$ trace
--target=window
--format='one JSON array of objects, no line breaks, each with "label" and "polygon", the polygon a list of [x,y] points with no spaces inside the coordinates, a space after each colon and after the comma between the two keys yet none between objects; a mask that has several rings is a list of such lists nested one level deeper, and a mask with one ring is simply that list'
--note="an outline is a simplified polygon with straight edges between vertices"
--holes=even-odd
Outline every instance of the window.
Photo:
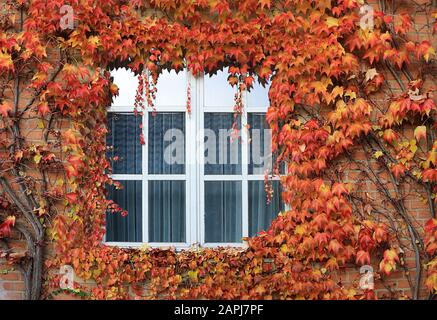
[{"label": "window", "polygon": [[[106,243],[132,246],[147,243],[151,246],[165,246],[188,247],[196,243],[205,246],[241,245],[243,237],[256,235],[260,231],[267,229],[274,218],[283,208],[280,198],[280,185],[277,178],[272,182],[273,198],[267,201],[264,179],[271,162],[271,137],[265,118],[268,102],[268,89],[258,85],[249,93],[245,93],[245,106],[243,115],[236,116],[233,111],[235,90],[227,84],[227,71],[220,71],[217,75],[194,78],[187,72],[167,72],[160,76],[157,86],[156,112],[148,111],[142,117],[133,115],[133,106],[137,84],[134,74],[126,69],[118,69],[112,72],[115,83],[120,87],[120,94],[113,102],[108,114],[108,157],[114,159],[112,177],[123,185],[123,189],[110,188],[107,196],[130,213],[124,217],[118,214],[107,213]],[[191,88],[191,114],[186,112],[187,85]],[[140,145],[140,130],[143,130],[146,144]]]}]

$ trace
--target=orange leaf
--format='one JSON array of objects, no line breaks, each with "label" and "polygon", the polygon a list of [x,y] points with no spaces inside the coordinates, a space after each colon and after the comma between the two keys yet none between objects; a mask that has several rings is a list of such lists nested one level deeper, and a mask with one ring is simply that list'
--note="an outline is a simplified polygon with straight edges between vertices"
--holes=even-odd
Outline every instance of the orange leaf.
[{"label": "orange leaf", "polygon": [[13,62],[10,54],[2,52],[0,52],[0,69],[7,69],[5,70],[13,69]]},{"label": "orange leaf", "polygon": [[370,264],[370,256],[369,252],[362,250],[361,250],[357,252],[356,259],[356,263],[361,265]]},{"label": "orange leaf", "polygon": [[43,115],[43,117],[49,113],[50,113],[50,107],[49,109],[48,104],[45,100],[44,102],[41,102],[38,106],[38,112],[42,117]]},{"label": "orange leaf", "polygon": [[1,104],[0,105],[0,113],[5,119],[8,115],[8,112],[11,111],[12,111],[13,107],[11,102],[7,101],[5,101]]},{"label": "orange leaf", "polygon": [[405,166],[402,164],[397,164],[393,166],[392,165],[391,170],[394,176],[398,179],[404,175],[406,170]]}]

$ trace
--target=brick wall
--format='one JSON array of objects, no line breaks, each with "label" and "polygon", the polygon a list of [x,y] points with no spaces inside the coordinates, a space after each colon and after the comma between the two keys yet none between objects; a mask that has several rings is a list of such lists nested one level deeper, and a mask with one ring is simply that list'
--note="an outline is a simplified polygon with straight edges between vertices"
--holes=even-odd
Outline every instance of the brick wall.
[{"label": "brick wall", "polygon": [[[23,278],[20,272],[12,266],[7,264],[0,258],[0,300],[4,300],[8,299],[17,300],[24,298],[24,285]],[[376,282],[376,291],[379,297],[391,297],[390,290],[396,290],[394,297],[399,297],[399,294],[404,294],[410,297],[410,286],[404,275],[404,271],[398,271],[393,274],[383,284],[380,280]],[[429,218],[429,211],[426,203],[413,196],[409,196],[405,201],[407,208],[412,214],[415,221],[420,229]],[[428,34],[423,31],[423,27],[429,23],[429,17],[419,12],[414,16],[416,23],[415,27],[416,31],[410,34],[411,39],[417,41],[421,39],[426,39],[432,41],[434,47],[437,47],[436,38],[428,39]],[[38,141],[42,139],[43,133],[37,121],[26,121],[26,127],[22,128],[25,136],[31,141]],[[354,267],[348,269],[344,272],[339,272],[337,276],[344,284],[358,284],[361,275],[358,269]],[[350,167],[346,172],[346,182],[355,183],[359,182],[358,171],[354,168]],[[414,256],[412,252],[406,252],[405,257],[406,263],[406,267],[413,277],[415,272],[414,265]],[[412,1],[405,0],[395,1],[412,12],[413,6]],[[16,248],[24,250],[24,242],[20,241],[15,241],[12,245]],[[376,197],[378,196],[377,191],[371,186],[367,185],[366,188],[369,193]],[[66,294],[61,294],[54,297],[57,299],[71,299],[75,296]],[[431,4],[430,0],[416,0],[415,2],[419,4]],[[395,80],[389,75],[387,79],[391,85],[396,86]],[[92,282],[83,282],[76,278],[83,285],[88,286],[92,286]],[[427,294],[425,287],[421,293],[421,297],[425,298]],[[354,156],[358,159],[363,156],[358,150]],[[367,1],[377,8],[378,1]],[[376,261],[373,261],[373,266],[376,271],[378,266]],[[68,123],[61,123],[62,128],[68,127]],[[388,98],[380,95],[379,100],[385,100]],[[28,98],[24,96],[23,99]]]}]

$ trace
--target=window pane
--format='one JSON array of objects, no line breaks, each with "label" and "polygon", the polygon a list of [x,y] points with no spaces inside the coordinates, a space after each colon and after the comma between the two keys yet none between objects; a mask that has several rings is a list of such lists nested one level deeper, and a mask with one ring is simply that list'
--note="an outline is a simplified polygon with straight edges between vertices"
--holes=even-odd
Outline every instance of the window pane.
[{"label": "window pane", "polygon": [[265,107],[267,111],[267,109],[270,105],[268,93],[269,92],[270,84],[267,84],[264,88],[258,81],[254,81],[253,87],[249,93],[248,91],[247,98],[248,107]]},{"label": "window pane", "polygon": [[[277,154],[272,154],[272,132],[266,120],[265,113],[248,113],[248,123],[250,127],[249,132],[249,158],[248,173],[260,175],[271,174],[273,166],[276,164]],[[285,163],[280,164],[280,174],[285,174]]]},{"label": "window pane", "polygon": [[186,72],[182,71],[177,74],[173,69],[171,72],[165,71],[158,78],[156,98],[155,104],[157,107],[162,106],[180,106],[185,107],[187,102],[187,77]]},{"label": "window pane", "polygon": [[119,68],[111,71],[111,76],[114,78],[113,81],[119,88],[119,95],[113,99],[112,107],[133,107],[134,105],[137,87],[138,87],[138,79],[132,71],[128,69],[123,68]]},{"label": "window pane", "polygon": [[236,87],[231,87],[227,80],[229,75],[229,74],[226,68],[224,71],[218,71],[216,75],[211,76],[205,75],[204,78],[204,98],[206,107],[225,107],[229,106],[233,107],[235,104],[235,93],[237,92]]},{"label": "window pane", "polygon": [[209,243],[230,243],[241,242],[242,234],[242,186],[241,182],[233,181],[207,181],[205,184],[205,241]]},{"label": "window pane", "polygon": [[115,113],[108,113],[108,126],[107,145],[114,148],[108,152],[108,157],[112,158],[117,155],[118,160],[112,162],[113,174],[141,174],[142,170],[141,164],[142,162],[142,147],[140,141],[140,135],[141,131],[140,126],[142,117],[131,114]]},{"label": "window pane", "polygon": [[149,158],[148,166],[149,174],[185,174],[185,114],[181,112],[177,113],[156,113],[155,115],[149,114],[148,158]]},{"label": "window pane", "polygon": [[248,185],[249,201],[249,236],[254,236],[259,232],[268,229],[272,222],[279,212],[284,210],[284,206],[281,197],[280,181],[272,181],[273,193],[270,203],[267,203],[267,199],[265,189],[265,181],[249,181]]},{"label": "window pane", "polygon": [[234,122],[238,120],[238,129],[241,128],[239,119],[235,119],[233,113],[204,113],[205,143],[205,175],[230,174],[241,174],[241,142],[239,130],[232,129]]},{"label": "window pane", "polygon": [[250,127],[249,132],[250,139],[249,148],[249,159],[248,174],[262,174],[271,173],[272,169],[272,154],[271,131],[267,124],[265,114],[263,113],[248,113],[248,123]]},{"label": "window pane", "polygon": [[142,181],[119,181],[123,185],[123,189],[118,190],[111,186],[108,191],[108,199],[112,200],[120,206],[124,210],[128,210],[128,215],[123,217],[120,213],[107,213],[106,226],[106,241],[111,242],[142,242]]},{"label": "window pane", "polygon": [[185,206],[185,181],[149,181],[149,204],[149,242],[185,242],[186,219]]}]

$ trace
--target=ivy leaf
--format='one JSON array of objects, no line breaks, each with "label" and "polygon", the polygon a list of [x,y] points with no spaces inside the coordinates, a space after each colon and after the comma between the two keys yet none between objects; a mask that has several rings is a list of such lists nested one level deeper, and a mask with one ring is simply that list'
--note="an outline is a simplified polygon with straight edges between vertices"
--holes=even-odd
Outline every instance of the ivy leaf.
[{"label": "ivy leaf", "polygon": [[13,70],[13,62],[10,54],[4,52],[0,52],[0,69]]},{"label": "ivy leaf", "polygon": [[392,129],[388,129],[384,131],[383,136],[384,140],[391,144],[397,139],[397,135]]},{"label": "ivy leaf", "polygon": [[433,231],[437,229],[437,219],[435,218],[431,218],[433,219],[428,220],[426,224],[425,225],[425,229],[426,233],[427,233],[431,234]]},{"label": "ivy leaf", "polygon": [[376,151],[373,156],[375,159],[379,159],[382,155],[383,157],[383,152],[381,151]]},{"label": "ivy leaf", "polygon": [[12,228],[15,224],[15,220],[16,220],[15,216],[8,216],[3,223],[0,224],[0,238],[10,237],[11,233],[11,226]]},{"label": "ivy leaf", "polygon": [[398,179],[404,175],[405,174],[406,168],[403,164],[397,164],[393,166],[392,166],[391,170],[394,176]]},{"label": "ivy leaf", "polygon": [[259,0],[259,2],[261,9],[264,9],[265,7],[270,8],[271,6],[271,0]]},{"label": "ivy leaf", "polygon": [[357,252],[356,259],[356,263],[360,265],[363,265],[370,264],[370,256],[369,252],[362,250],[361,250]]},{"label": "ivy leaf", "polygon": [[426,169],[428,170],[424,170],[422,174],[422,180],[426,182],[437,182],[437,169]]},{"label": "ivy leaf", "polygon": [[38,114],[39,114],[43,117],[49,113],[50,113],[50,109],[47,102],[45,101],[44,101],[40,103],[37,108],[38,108]]},{"label": "ivy leaf", "polygon": [[338,19],[337,19],[333,17],[329,17],[326,19],[326,23],[328,27],[329,28],[333,27],[337,27],[339,26],[339,22]]},{"label": "ivy leaf", "polygon": [[367,70],[365,77],[366,82],[368,82],[372,80],[374,79],[372,78],[375,78],[378,74],[377,70],[374,68]]},{"label": "ivy leaf", "polygon": [[35,155],[34,158],[33,157],[35,163],[38,164],[40,163],[42,158],[41,153],[40,155],[39,153]]},{"label": "ivy leaf", "polygon": [[5,101],[1,104],[0,105],[0,113],[4,118],[8,117],[8,112],[11,111],[12,111],[13,107],[11,102],[7,101]]},{"label": "ivy leaf", "polygon": [[419,126],[415,128],[414,133],[414,137],[415,137],[417,141],[419,141],[423,138],[426,139],[426,130],[427,132],[426,126]]}]

